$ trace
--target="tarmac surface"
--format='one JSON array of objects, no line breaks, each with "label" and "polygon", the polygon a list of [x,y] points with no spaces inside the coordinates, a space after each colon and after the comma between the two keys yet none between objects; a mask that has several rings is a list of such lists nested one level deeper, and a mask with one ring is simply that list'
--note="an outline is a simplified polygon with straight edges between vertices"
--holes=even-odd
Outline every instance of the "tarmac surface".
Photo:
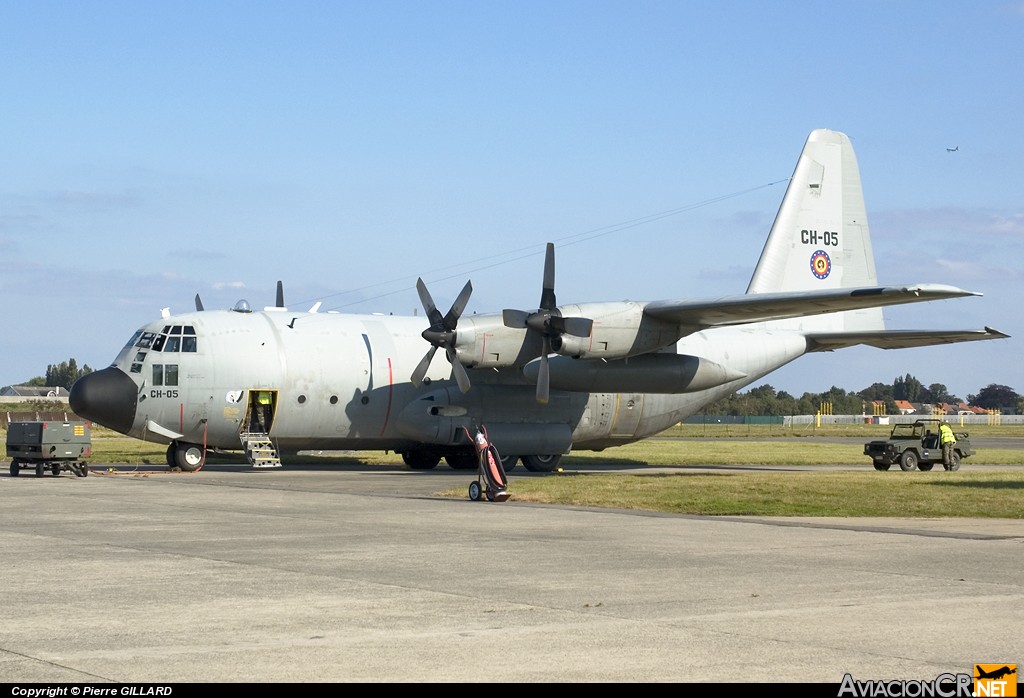
[{"label": "tarmac surface", "polygon": [[439,497],[440,490],[467,487],[475,473],[448,469],[420,472],[385,466],[316,465],[262,472],[239,466],[209,466],[197,474],[95,474],[83,478],[0,474],[0,583],[5,592],[0,608],[0,682],[80,683],[113,682],[838,682],[849,672],[855,680],[932,679],[945,672],[969,673],[975,663],[1024,663],[1024,520],[817,519],[687,516],[516,503],[514,490],[521,468],[510,477],[511,500],[501,504]]}]

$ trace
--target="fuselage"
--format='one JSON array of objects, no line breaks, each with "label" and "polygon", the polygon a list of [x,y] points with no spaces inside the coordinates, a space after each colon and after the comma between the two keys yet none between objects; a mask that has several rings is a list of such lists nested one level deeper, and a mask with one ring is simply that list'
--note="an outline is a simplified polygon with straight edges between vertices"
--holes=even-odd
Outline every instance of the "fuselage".
[{"label": "fuselage", "polygon": [[[451,369],[442,352],[435,356],[422,383],[416,388],[408,378],[428,346],[421,337],[424,319],[415,317],[293,312],[275,308],[259,312],[203,311],[162,319],[138,330],[110,367],[86,377],[75,386],[71,405],[79,415],[137,438],[164,443],[183,441],[223,449],[239,449],[259,392],[269,392],[274,398],[269,434],[281,450],[337,449],[402,451],[426,444],[444,447],[463,443],[463,426],[486,424],[502,453],[555,453],[575,449],[598,449],[637,440],[658,432],[805,352],[807,342],[797,333],[714,329],[690,335],[677,342],[675,354],[708,361],[739,378],[680,394],[625,391],[594,392],[554,389],[547,405],[536,404],[533,383],[519,367],[469,369],[473,388],[463,394],[451,378]],[[658,369],[634,369],[627,383],[650,385],[651,377],[637,383],[638,372]],[[552,376],[557,386],[558,364],[553,363]]]}]

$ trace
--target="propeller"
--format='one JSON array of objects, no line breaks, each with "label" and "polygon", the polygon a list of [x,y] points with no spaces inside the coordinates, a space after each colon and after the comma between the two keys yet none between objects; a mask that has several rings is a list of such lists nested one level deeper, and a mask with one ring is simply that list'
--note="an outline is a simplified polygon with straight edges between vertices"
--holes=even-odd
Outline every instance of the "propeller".
[{"label": "propeller", "polygon": [[411,376],[411,382],[418,387],[423,380],[435,353],[438,348],[444,348],[448,359],[452,366],[452,372],[462,392],[467,393],[471,386],[469,378],[465,368],[459,360],[455,350],[457,323],[467,304],[472,291],[472,284],[468,281],[446,315],[442,316],[433,301],[421,277],[416,285],[421,302],[431,326],[420,335],[432,345]]},{"label": "propeller", "polygon": [[592,332],[593,320],[586,318],[564,318],[557,307],[554,289],[555,268],[553,243],[548,243],[546,249],[541,300],[538,310],[533,312],[509,309],[502,310],[503,324],[508,328],[526,329],[540,335],[542,347],[538,372],[536,398],[539,403],[547,403],[549,399],[549,364],[548,355],[561,344],[561,336],[565,334],[578,337],[588,337]]}]

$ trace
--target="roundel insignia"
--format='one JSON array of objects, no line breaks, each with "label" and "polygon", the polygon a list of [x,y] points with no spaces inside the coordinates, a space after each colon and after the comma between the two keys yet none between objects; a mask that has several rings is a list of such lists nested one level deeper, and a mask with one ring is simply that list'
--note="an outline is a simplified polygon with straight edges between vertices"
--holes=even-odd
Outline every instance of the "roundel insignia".
[{"label": "roundel insignia", "polygon": [[810,259],[810,268],[815,277],[819,279],[825,279],[829,274],[831,270],[831,261],[829,255],[823,250],[817,250],[812,255]]}]

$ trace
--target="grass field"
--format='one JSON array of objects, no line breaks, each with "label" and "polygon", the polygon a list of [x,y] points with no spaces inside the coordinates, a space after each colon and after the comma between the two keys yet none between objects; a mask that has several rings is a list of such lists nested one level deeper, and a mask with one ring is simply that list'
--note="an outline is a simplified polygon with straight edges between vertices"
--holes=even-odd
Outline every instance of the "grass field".
[{"label": "grass field", "polygon": [[[776,426],[701,425],[676,427],[658,437],[600,452],[575,452],[562,459],[563,472],[540,477],[514,477],[525,472],[520,465],[513,473],[511,491],[516,501],[649,510],[684,514],[794,516],[1024,518],[1024,472],[987,469],[985,465],[1024,465],[1024,449],[980,449],[977,455],[964,461],[959,472],[949,473],[939,469],[929,472],[875,471],[863,453],[862,443],[828,443],[820,439],[795,437],[859,437],[865,441],[886,436],[889,428],[870,425],[789,430]],[[164,466],[165,446],[137,441],[97,427],[94,431],[91,463]],[[726,473],[712,474],[681,471],[688,466],[743,465],[852,465],[863,465],[863,472],[827,468],[817,472]],[[285,456],[284,463],[344,463],[374,465],[402,465],[400,455],[380,452],[339,453]],[[679,474],[579,473],[602,465],[680,468]],[[1024,437],[1024,426],[971,428],[971,436]],[[209,463],[244,463],[241,455],[210,455]],[[450,497],[466,497],[464,487],[438,493]]]}]

